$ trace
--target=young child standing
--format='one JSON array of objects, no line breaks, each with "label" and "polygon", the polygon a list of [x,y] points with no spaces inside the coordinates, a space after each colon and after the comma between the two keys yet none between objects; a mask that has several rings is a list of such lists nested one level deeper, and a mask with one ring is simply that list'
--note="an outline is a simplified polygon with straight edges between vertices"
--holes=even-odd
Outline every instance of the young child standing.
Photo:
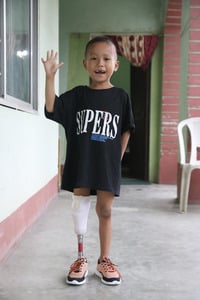
[{"label": "young child standing", "polygon": [[67,149],[65,165],[63,172],[61,188],[72,192],[72,213],[74,224],[74,228],[78,238],[78,258],[70,267],[66,282],[75,285],[80,285],[85,283],[88,272],[88,264],[86,259],[83,254],[83,236],[86,232],[87,228],[87,221],[90,204],[90,195],[95,193],[97,197],[96,204],[96,211],[99,221],[99,231],[100,251],[97,263],[96,273],[104,284],[111,285],[117,285],[121,283],[121,275],[115,264],[110,261],[110,251],[112,231],[111,209],[114,197],[119,196],[120,190],[121,164],[121,160],[125,151],[131,132],[134,127],[134,121],[129,97],[125,91],[112,85],[110,80],[113,73],[117,71],[119,66],[116,49],[112,41],[107,36],[98,36],[87,42],[83,64],[89,75],[90,79],[90,86],[78,86],[66,92],[59,97],[55,96],[54,83],[55,75],[57,71],[64,63],[57,63],[57,53],[53,51],[48,51],[46,60],[42,59],[46,74],[46,81],[45,96],[46,100],[45,111],[46,117],[59,123],[64,127],[67,140]]}]

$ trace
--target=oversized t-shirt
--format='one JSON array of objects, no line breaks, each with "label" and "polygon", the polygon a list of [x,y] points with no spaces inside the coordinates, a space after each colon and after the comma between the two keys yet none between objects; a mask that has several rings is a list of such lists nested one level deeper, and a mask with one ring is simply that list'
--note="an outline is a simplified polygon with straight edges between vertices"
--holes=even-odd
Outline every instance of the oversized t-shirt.
[{"label": "oversized t-shirt", "polygon": [[124,132],[134,128],[134,123],[130,100],[128,95],[123,89],[114,87],[107,89],[100,90],[92,89],[86,86],[78,86],[71,90],[66,92],[59,97],[55,97],[54,111],[50,113],[45,110],[46,117],[59,123],[64,126],[67,142],[66,158],[62,178],[61,188],[65,190],[71,191],[75,188],[83,187],[88,188],[92,191],[101,190],[109,191],[113,192],[115,196],[119,196],[120,190],[121,164],[121,137]]}]

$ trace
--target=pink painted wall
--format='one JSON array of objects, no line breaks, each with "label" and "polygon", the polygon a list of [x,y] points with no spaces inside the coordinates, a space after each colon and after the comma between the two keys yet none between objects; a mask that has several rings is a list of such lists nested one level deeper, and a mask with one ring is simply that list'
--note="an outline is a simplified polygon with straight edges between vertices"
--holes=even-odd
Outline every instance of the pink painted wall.
[{"label": "pink painted wall", "polygon": [[34,195],[23,204],[13,213],[3,221],[0,224],[0,261],[6,258],[10,251],[15,245],[28,228],[32,225],[46,208],[56,195],[58,188],[58,179],[56,175],[50,182]]}]

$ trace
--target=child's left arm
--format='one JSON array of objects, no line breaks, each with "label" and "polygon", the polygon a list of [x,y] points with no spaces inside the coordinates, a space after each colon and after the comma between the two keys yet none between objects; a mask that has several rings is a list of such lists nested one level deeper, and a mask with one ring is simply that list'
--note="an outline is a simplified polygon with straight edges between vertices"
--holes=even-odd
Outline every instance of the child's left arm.
[{"label": "child's left arm", "polygon": [[128,131],[130,130],[126,131],[122,134],[121,139],[121,150],[122,148],[121,155],[121,161],[122,159],[124,154],[130,137],[130,131]]}]

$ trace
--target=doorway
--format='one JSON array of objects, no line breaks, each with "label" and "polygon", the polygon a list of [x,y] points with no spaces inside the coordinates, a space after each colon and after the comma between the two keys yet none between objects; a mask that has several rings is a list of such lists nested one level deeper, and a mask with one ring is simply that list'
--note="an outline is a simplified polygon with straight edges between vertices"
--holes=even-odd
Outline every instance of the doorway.
[{"label": "doorway", "polygon": [[150,91],[150,64],[148,69],[144,70],[141,68],[130,65],[130,87],[132,103],[136,128],[134,133],[131,137],[126,151],[124,157],[122,161],[122,177],[126,177],[138,179],[143,180],[148,180],[149,178],[149,139],[149,125]]}]

